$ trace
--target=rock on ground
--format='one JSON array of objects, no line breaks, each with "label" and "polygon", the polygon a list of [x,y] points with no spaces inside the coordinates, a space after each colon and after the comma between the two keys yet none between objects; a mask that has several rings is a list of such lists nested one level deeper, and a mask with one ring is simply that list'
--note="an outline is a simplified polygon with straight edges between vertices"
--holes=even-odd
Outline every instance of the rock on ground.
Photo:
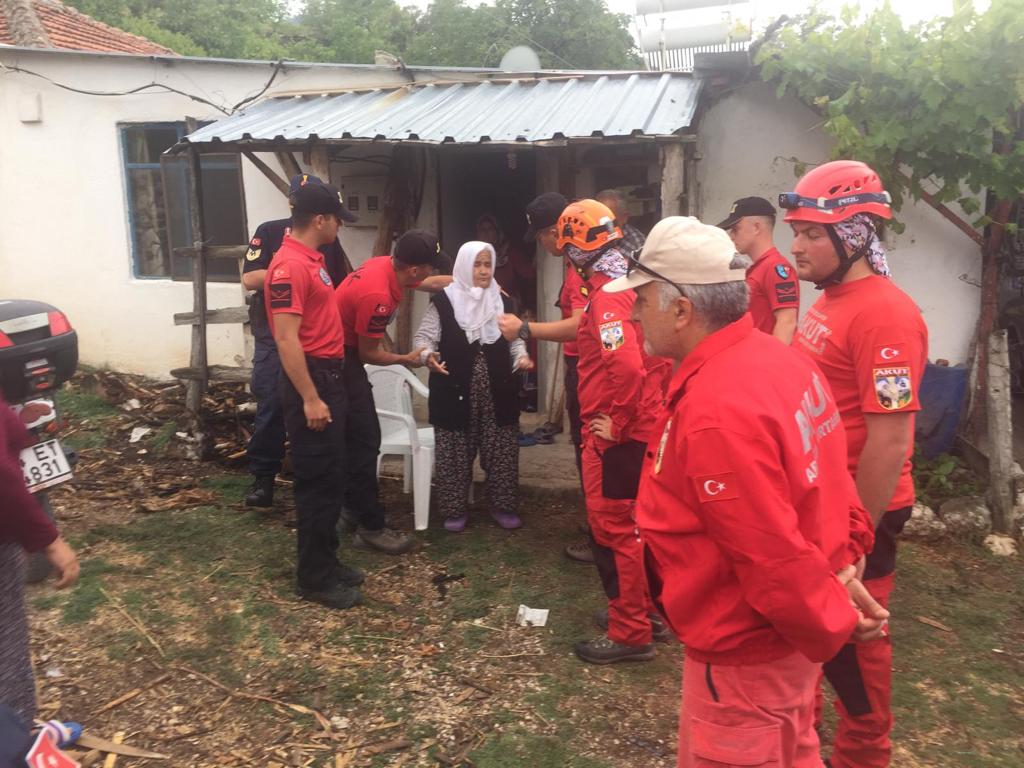
[{"label": "rock on ground", "polygon": [[947,525],[937,517],[931,508],[922,504],[915,504],[911,517],[905,525],[902,533],[903,537],[925,540],[939,539],[947,534]]},{"label": "rock on ground", "polygon": [[1013,538],[1008,536],[996,534],[990,534],[984,540],[984,544],[995,556],[1015,556],[1017,553],[1017,546]]},{"label": "rock on ground", "polygon": [[939,507],[939,516],[951,535],[979,540],[990,533],[992,524],[991,513],[983,497],[975,496],[967,496],[949,499]]}]

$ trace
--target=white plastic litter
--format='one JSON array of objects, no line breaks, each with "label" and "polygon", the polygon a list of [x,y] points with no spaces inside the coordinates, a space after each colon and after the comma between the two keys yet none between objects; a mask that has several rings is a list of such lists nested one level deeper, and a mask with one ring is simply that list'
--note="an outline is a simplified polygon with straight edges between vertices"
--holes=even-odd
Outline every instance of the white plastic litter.
[{"label": "white plastic litter", "polygon": [[138,443],[143,437],[151,432],[151,428],[147,427],[136,427],[133,428],[129,438],[129,443]]},{"label": "white plastic litter", "polygon": [[535,609],[521,604],[518,609],[516,621],[519,626],[528,627],[542,627],[546,626],[549,614],[549,609]]}]

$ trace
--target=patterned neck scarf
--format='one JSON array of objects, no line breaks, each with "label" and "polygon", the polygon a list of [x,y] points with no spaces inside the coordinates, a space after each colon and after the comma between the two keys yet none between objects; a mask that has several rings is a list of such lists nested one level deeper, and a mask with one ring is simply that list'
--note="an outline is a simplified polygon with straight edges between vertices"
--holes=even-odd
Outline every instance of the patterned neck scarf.
[{"label": "patterned neck scarf", "polygon": [[891,275],[886,256],[886,249],[879,239],[873,222],[868,214],[856,214],[850,218],[832,225],[841,241],[850,251],[855,253],[862,249],[866,250],[865,256],[874,272],[881,276],[889,278]]},{"label": "patterned neck scarf", "polygon": [[566,246],[565,252],[568,257],[577,267],[592,266],[595,271],[606,275],[614,279],[625,275],[628,268],[627,260],[620,250],[614,245],[607,245],[599,251],[596,259],[593,251],[584,251],[571,244]]}]

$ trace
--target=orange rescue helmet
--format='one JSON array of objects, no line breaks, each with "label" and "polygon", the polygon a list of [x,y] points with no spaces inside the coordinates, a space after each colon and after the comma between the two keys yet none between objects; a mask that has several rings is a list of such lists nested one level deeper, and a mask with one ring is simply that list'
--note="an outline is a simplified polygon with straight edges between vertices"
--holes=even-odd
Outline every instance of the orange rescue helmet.
[{"label": "orange rescue helmet", "polygon": [[571,244],[583,251],[595,251],[610,243],[623,237],[621,229],[616,226],[613,213],[607,206],[593,199],[583,199],[568,205],[559,217],[557,225],[558,231],[557,248],[561,250]]}]

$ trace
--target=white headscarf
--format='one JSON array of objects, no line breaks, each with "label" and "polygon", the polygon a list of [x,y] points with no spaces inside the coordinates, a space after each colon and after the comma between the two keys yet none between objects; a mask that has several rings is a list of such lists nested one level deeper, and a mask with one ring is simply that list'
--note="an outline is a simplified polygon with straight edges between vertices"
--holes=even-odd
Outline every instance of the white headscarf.
[{"label": "white headscarf", "polygon": [[453,282],[444,289],[454,309],[455,319],[472,342],[478,333],[482,344],[491,344],[498,340],[500,333],[497,321],[499,315],[504,311],[499,286],[493,277],[488,288],[474,287],[473,282],[474,265],[477,255],[486,249],[490,254],[493,268],[496,261],[495,249],[490,244],[480,241],[470,241],[461,246],[456,258],[453,270]]}]

